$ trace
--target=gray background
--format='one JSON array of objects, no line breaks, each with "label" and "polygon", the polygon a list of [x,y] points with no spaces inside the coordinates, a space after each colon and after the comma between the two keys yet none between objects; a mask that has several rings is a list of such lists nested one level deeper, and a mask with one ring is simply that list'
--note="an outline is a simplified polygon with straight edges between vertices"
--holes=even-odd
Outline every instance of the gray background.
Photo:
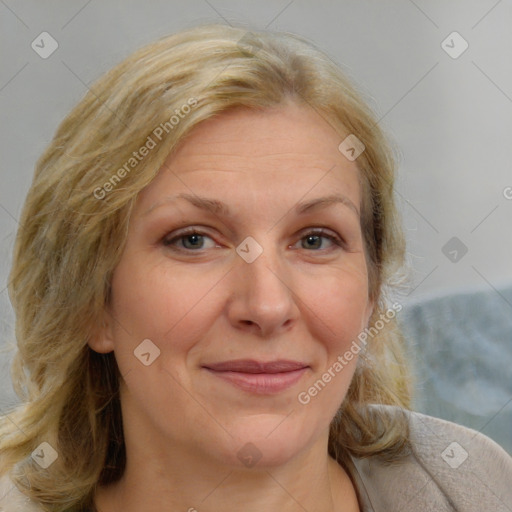
[{"label": "gray background", "polygon": [[[290,31],[308,37],[337,61],[368,95],[384,129],[389,133],[401,150],[397,198],[404,216],[412,285],[399,299],[404,305],[447,294],[476,291],[493,294],[501,304],[501,315],[511,318],[512,304],[498,291],[512,282],[512,239],[509,221],[512,217],[512,159],[512,63],[511,2],[501,1],[305,1],[262,1],[258,2],[215,0],[175,1],[106,0],[26,1],[0,0],[0,36],[1,40],[0,101],[2,116],[0,203],[0,309],[1,343],[12,343],[12,313],[5,288],[18,216],[32,177],[34,163],[49,142],[59,122],[82,97],[94,80],[137,48],[157,38],[201,22],[246,23],[251,27]],[[43,59],[30,47],[33,40],[45,30],[55,38],[60,46],[48,59]],[[457,59],[451,58],[440,45],[452,31],[458,31],[470,46]],[[443,246],[454,236],[469,249],[459,261],[453,263],[443,252]],[[2,387],[8,387],[6,359],[0,367]],[[499,408],[482,413],[490,419]]]}]

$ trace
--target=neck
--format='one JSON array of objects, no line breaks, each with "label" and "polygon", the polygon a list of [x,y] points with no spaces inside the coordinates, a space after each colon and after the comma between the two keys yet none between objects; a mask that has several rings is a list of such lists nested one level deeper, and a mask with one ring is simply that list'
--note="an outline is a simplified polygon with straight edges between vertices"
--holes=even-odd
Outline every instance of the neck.
[{"label": "neck", "polygon": [[[132,453],[127,459],[127,465],[122,478],[114,484],[98,489],[95,498],[97,512],[133,512],[143,510],[147,512],[164,512],[171,511],[206,512],[222,510],[243,510],[247,512],[275,511],[284,512],[303,512],[310,509],[319,512],[350,512],[359,511],[355,491],[347,472],[335,461],[323,452],[311,450],[282,466],[269,468],[234,469],[213,464],[203,460],[194,460],[194,455],[184,458],[173,449],[173,456],[162,465],[163,459],[162,454],[143,454]],[[322,457],[315,455],[321,453]]]}]

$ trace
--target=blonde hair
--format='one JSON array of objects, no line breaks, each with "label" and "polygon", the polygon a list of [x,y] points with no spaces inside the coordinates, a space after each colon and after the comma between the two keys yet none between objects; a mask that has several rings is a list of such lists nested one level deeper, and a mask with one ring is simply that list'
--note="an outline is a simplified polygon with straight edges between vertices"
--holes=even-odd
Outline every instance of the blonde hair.
[{"label": "blonde hair", "polygon": [[[198,124],[233,107],[263,109],[276,106],[289,99],[311,106],[340,134],[340,142],[349,134],[356,134],[366,147],[357,160],[363,193],[361,225],[365,240],[369,278],[369,296],[377,302],[370,322],[371,326],[388,308],[387,294],[402,267],[405,253],[403,236],[393,197],[395,162],[392,149],[380,129],[371,110],[337,65],[307,40],[293,34],[260,32],[220,25],[203,25],[169,36],[140,49],[100,78],[60,125],[52,141],[38,161],[20,220],[8,290],[16,316],[15,333],[18,347],[12,366],[13,385],[22,402],[0,420],[0,474],[8,472],[20,490],[49,511],[59,512],[90,504],[95,485],[116,481],[123,473],[125,456],[118,388],[120,376],[113,353],[99,355],[88,346],[109,300],[111,276],[122,254],[133,204],[139,192],[151,182],[172,150]],[[403,353],[403,339],[394,317],[369,341],[346,396],[331,426],[329,452],[344,464],[349,455],[364,457],[379,453],[390,460],[401,455],[408,444],[406,420],[389,420],[385,414],[365,407],[372,403],[410,407],[410,384]],[[29,456],[41,442],[48,442],[59,454],[49,469],[43,471]]]}]

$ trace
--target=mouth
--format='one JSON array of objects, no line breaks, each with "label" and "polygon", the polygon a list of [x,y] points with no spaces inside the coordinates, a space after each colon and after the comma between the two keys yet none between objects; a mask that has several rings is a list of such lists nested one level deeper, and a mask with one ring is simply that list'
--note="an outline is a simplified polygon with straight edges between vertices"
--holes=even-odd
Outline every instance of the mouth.
[{"label": "mouth", "polygon": [[205,365],[203,367],[211,374],[245,391],[256,394],[275,394],[284,391],[297,383],[310,367],[306,364],[298,361],[280,360],[265,362],[253,360],[235,360]]}]

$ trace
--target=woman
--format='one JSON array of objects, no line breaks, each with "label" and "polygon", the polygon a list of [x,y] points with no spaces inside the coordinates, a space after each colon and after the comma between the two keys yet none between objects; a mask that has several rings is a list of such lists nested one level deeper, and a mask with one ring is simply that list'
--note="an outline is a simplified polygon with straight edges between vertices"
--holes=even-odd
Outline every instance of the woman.
[{"label": "woman", "polygon": [[21,219],[10,282],[18,345],[13,371],[14,383],[24,403],[1,419],[3,510],[100,511],[268,511],[511,510],[512,460],[494,441],[461,426],[410,412],[410,386],[396,314],[402,305],[389,303],[388,289],[397,281],[404,257],[404,242],[393,198],[394,157],[369,108],[337,67],[309,42],[297,37],[208,24],[167,37],[140,50],[105,75],[63,122],[39,162]]}]

